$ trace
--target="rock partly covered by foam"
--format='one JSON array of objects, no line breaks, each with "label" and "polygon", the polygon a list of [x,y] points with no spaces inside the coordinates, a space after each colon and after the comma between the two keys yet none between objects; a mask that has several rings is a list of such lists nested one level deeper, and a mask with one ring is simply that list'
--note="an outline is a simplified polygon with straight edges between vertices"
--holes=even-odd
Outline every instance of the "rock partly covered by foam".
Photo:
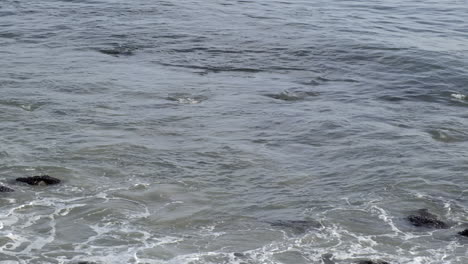
[{"label": "rock partly covered by foam", "polygon": [[466,229],[462,231],[457,234],[467,237],[468,237],[468,229]]},{"label": "rock partly covered by foam", "polygon": [[446,223],[438,219],[436,215],[429,213],[427,209],[420,209],[416,214],[408,216],[407,219],[412,225],[419,227],[433,228],[440,229],[445,229],[449,227]]},{"label": "rock partly covered by foam", "polygon": [[59,184],[61,181],[58,179],[47,175],[43,175],[41,176],[37,176],[27,177],[17,178],[16,181],[22,182],[26,183],[30,185],[50,185]]},{"label": "rock partly covered by foam", "polygon": [[326,253],[321,256],[322,263],[325,264],[335,264],[335,262],[333,260],[333,254],[330,253]]},{"label": "rock partly covered by foam", "polygon": [[14,190],[8,187],[4,186],[1,186],[0,184],[0,192],[14,192]]}]

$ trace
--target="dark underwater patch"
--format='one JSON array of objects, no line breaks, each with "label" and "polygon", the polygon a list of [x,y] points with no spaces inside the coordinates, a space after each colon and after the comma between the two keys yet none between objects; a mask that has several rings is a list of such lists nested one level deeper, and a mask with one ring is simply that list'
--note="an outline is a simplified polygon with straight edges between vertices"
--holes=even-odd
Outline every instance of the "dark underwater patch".
[{"label": "dark underwater patch", "polygon": [[312,220],[278,220],[276,221],[270,222],[271,226],[285,228],[293,230],[296,233],[303,233],[310,229],[315,228],[315,229],[323,227],[322,226],[322,224],[316,221]]},{"label": "dark underwater patch", "polygon": [[97,51],[103,54],[104,54],[117,57],[122,56],[129,56],[133,55],[137,48],[135,47],[128,46],[124,45],[119,45],[111,48],[107,48],[97,49]]},{"label": "dark underwater patch", "polygon": [[296,91],[286,90],[284,91],[279,93],[271,94],[265,94],[265,96],[275,99],[285,101],[297,101],[306,100],[310,98],[311,97],[315,97],[319,95],[319,93],[310,91]]}]

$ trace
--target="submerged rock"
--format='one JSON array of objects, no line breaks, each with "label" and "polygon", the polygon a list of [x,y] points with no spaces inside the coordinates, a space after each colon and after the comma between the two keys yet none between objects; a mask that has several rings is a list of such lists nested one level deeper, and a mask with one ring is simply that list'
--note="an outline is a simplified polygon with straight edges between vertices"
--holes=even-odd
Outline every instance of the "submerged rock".
[{"label": "submerged rock", "polygon": [[277,220],[279,221],[270,222],[271,226],[289,228],[298,233],[303,233],[309,229],[312,228],[321,228],[322,226],[319,222],[311,220]]},{"label": "submerged rock", "polygon": [[418,214],[408,216],[407,218],[410,223],[414,226],[419,227],[423,227],[440,229],[444,229],[448,228],[448,225],[444,222],[438,219],[436,215],[429,213],[427,209],[420,209],[419,211],[418,209]]},{"label": "submerged rock", "polygon": [[275,94],[265,94],[265,96],[275,99],[285,101],[296,101],[305,100],[310,97],[314,97],[320,95],[316,92],[308,91],[299,91],[285,90],[285,91]]},{"label": "submerged rock", "polygon": [[468,237],[468,229],[466,229],[462,231],[457,234],[467,237]]},{"label": "submerged rock", "polygon": [[129,46],[125,45],[118,45],[111,48],[98,49],[97,51],[104,54],[113,56],[117,57],[122,56],[129,56],[133,55],[136,48],[134,47]]},{"label": "submerged rock", "polygon": [[22,182],[26,183],[30,185],[52,185],[57,184],[61,182],[59,179],[51,177],[47,175],[43,175],[41,176],[37,176],[27,177],[17,178],[16,181]]},{"label": "submerged rock", "polygon": [[0,184],[0,192],[14,192],[14,190],[8,187],[4,186],[1,186]]}]

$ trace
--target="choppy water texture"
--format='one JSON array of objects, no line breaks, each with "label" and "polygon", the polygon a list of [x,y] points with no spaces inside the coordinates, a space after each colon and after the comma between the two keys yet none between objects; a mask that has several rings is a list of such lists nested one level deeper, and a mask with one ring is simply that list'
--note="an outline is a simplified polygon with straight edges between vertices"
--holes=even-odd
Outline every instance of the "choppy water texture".
[{"label": "choppy water texture", "polygon": [[[0,263],[175,263],[265,263],[329,263],[344,264],[370,259],[403,264],[468,264],[468,239],[456,234],[468,226],[468,26],[466,1],[363,1],[276,1],[42,0],[0,1],[0,182],[17,192],[0,194]],[[412,227],[405,217],[424,207],[450,225],[446,230]],[[31,186],[13,182],[16,177],[48,174],[64,181],[59,186]]]}]

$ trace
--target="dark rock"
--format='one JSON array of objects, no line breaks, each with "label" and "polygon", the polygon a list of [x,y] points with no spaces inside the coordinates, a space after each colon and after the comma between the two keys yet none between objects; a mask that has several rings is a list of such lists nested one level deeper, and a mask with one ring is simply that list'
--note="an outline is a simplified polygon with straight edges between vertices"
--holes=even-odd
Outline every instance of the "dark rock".
[{"label": "dark rock", "polygon": [[409,218],[408,219],[412,225],[419,227],[426,227],[430,228],[443,229],[448,228],[447,224],[442,221],[435,219],[428,218],[421,216],[415,215],[411,215],[407,217]]},{"label": "dark rock", "polygon": [[437,216],[430,213],[429,213],[427,209],[420,209],[417,214],[408,216],[407,219],[411,224],[417,227],[423,227],[440,229],[444,229],[448,228],[448,225],[444,222],[440,220],[439,220]]},{"label": "dark rock", "polygon": [[429,218],[433,218],[436,219],[437,217],[437,216],[431,213],[430,213],[428,209],[420,209],[416,212],[421,216]]},{"label": "dark rock", "polygon": [[57,184],[61,182],[59,179],[51,177],[47,175],[44,175],[40,176],[35,176],[29,177],[17,178],[16,181],[22,182],[26,183],[30,185],[52,185]]},{"label": "dark rock", "polygon": [[14,190],[8,187],[4,186],[1,186],[0,184],[0,192],[14,192]]},{"label": "dark rock", "polygon": [[389,264],[388,262],[379,260],[362,260],[356,263],[360,264]]},{"label": "dark rock", "polygon": [[334,264],[336,263],[332,260],[333,256],[331,253],[326,253],[328,254],[324,254],[321,256],[322,262],[324,264]]},{"label": "dark rock", "polygon": [[235,252],[233,255],[238,258],[245,258],[246,256],[242,253]]},{"label": "dark rock", "polygon": [[321,228],[322,226],[319,222],[311,220],[277,220],[279,221],[270,222],[271,226],[289,228],[298,233],[303,233],[309,229],[312,228]]},{"label": "dark rock", "polygon": [[466,229],[462,231],[457,234],[467,237],[468,237],[468,229]]}]

